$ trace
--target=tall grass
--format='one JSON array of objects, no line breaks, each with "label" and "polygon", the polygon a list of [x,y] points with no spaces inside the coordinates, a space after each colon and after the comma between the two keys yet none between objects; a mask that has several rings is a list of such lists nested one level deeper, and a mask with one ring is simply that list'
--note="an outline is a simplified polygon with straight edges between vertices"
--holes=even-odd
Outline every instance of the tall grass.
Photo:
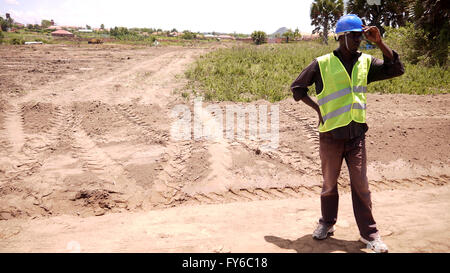
[{"label": "tall grass", "polygon": [[439,66],[427,67],[420,65],[405,63],[405,72],[402,76],[387,80],[371,83],[368,88],[368,92],[385,93],[400,93],[424,95],[429,94],[433,94],[450,93],[450,73],[448,69]]},{"label": "tall grass", "polygon": [[311,42],[301,46],[294,44],[281,45],[269,44],[259,46],[249,45],[217,50],[200,57],[197,61],[186,73],[187,78],[191,80],[191,84],[203,90],[205,98],[209,100],[251,101],[253,100],[264,99],[272,102],[281,100],[290,95],[289,85],[298,75],[314,58],[324,54],[333,49],[333,46],[319,46],[319,44]]},{"label": "tall grass", "polygon": [[25,42],[32,41],[39,41],[45,43],[53,43],[53,38],[50,34],[44,33],[39,33],[23,32],[19,33],[9,32],[4,32],[4,40],[3,38],[4,43],[9,44],[14,44],[14,41],[21,40]]},{"label": "tall grass", "polygon": [[[249,45],[217,50],[200,57],[185,73],[190,82],[188,87],[201,90],[206,100],[227,101],[249,101],[264,99],[274,103],[292,95],[289,89],[290,85],[304,68],[315,58],[330,52],[339,46],[333,41],[327,47],[316,42],[304,42],[294,44],[271,44],[260,46]],[[390,93],[426,94],[449,93],[449,70],[438,67],[427,68],[422,66],[405,63],[406,73],[401,77],[369,84],[369,92]],[[381,58],[379,50],[375,49],[365,52]],[[309,91],[314,93],[313,85]]]}]

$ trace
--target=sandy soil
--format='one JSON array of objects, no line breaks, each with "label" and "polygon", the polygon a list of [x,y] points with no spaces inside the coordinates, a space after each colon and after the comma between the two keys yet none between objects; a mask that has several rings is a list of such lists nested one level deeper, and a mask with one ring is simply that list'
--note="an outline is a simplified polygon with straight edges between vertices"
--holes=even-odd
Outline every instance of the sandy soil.
[{"label": "sandy soil", "polygon": [[[32,46],[0,46],[0,223],[0,252],[290,252],[365,252],[364,245],[358,242],[358,233],[351,208],[348,173],[344,162],[340,183],[341,201],[337,230],[333,237],[323,242],[312,241],[311,234],[320,215],[319,195],[321,188],[321,174],[318,150],[317,118],[311,109],[289,98],[279,103],[279,148],[272,150],[265,149],[265,142],[259,139],[244,138],[231,140],[226,138],[175,141],[170,135],[171,125],[177,119],[172,114],[173,107],[181,105],[195,113],[192,90],[187,90],[183,70],[199,56],[215,48],[166,47],[160,48],[102,45],[36,45]],[[450,247],[449,183],[450,179],[449,135],[450,131],[450,94],[429,96],[369,94],[367,147],[368,153],[368,172],[373,198],[374,214],[380,230],[392,252],[448,252]],[[198,111],[201,121],[211,127],[219,125],[215,120],[220,114]],[[223,111],[232,103],[203,103],[204,107],[212,105]],[[259,107],[270,104],[262,100],[250,105]],[[183,98],[181,92],[191,92],[190,99]],[[251,104],[233,104],[246,107]]]}]

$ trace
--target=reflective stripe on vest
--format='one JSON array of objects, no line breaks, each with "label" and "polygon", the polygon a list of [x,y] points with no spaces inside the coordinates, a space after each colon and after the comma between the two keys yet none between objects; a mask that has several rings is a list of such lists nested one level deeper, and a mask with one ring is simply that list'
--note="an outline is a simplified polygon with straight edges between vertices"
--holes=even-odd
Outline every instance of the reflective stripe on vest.
[{"label": "reflective stripe on vest", "polygon": [[352,104],[347,105],[329,113],[322,117],[324,122],[329,119],[337,116],[349,111],[353,108],[354,109],[366,109],[366,104],[356,103],[354,103],[352,108]]},{"label": "reflective stripe on vest", "polygon": [[338,58],[332,53],[317,58],[323,83],[323,89],[321,93],[317,95],[319,106],[324,123],[319,125],[319,131],[324,132],[348,125],[353,120],[360,123],[365,123],[366,108],[367,77],[370,66],[371,56],[366,54],[361,54],[358,60],[353,67],[352,72],[352,77],[349,76],[345,68]]}]

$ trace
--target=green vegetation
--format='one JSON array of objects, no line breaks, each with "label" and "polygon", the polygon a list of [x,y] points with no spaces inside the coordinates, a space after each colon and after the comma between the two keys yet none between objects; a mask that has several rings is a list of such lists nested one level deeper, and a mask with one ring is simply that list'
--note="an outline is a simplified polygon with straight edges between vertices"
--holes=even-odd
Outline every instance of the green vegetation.
[{"label": "green vegetation", "polygon": [[3,44],[12,44],[14,39],[21,39],[25,42],[34,41],[40,41],[47,44],[74,44],[87,43],[87,40],[92,39],[104,39],[106,43],[119,44],[153,46],[156,39],[163,46],[170,45],[187,46],[191,46],[195,44],[207,43],[213,41],[217,42],[216,40],[196,39],[197,34],[187,31],[180,37],[168,37],[168,31],[164,32],[160,30],[159,35],[153,35],[153,29],[145,28],[134,28],[130,29],[124,28],[115,28],[111,29],[111,33],[105,30],[94,31],[90,32],[81,32],[70,30],[75,36],[74,38],[55,38],[50,34],[55,30],[40,29],[39,25],[33,25],[29,24],[26,28],[18,29],[12,32],[2,32],[4,37],[0,39],[0,43],[3,40]]},{"label": "green vegetation", "polygon": [[183,33],[182,37],[181,35],[182,39],[191,40],[196,38],[196,34],[191,32],[187,30],[186,29]]},{"label": "green vegetation", "polygon": [[267,39],[267,34],[265,32],[261,31],[254,31],[251,35],[251,37],[253,41],[256,45],[260,45],[266,43]]},{"label": "green vegetation", "polygon": [[310,11],[311,25],[316,26],[312,33],[319,33],[320,36],[325,44],[328,44],[329,30],[333,30],[338,20],[343,14],[344,8],[344,4],[342,0],[314,0],[314,2],[312,3]]},{"label": "green vegetation", "polygon": [[49,33],[34,32],[25,30],[21,30],[20,32],[3,32],[4,37],[3,40],[3,44],[9,44],[20,45],[25,43],[23,42],[33,41],[42,42],[47,44],[48,43],[54,43],[53,38]]},{"label": "green vegetation", "polygon": [[355,14],[364,19],[367,26],[368,25],[373,25],[377,27],[382,35],[385,33],[385,27],[390,26],[394,27],[404,26],[407,21],[408,21],[411,14],[411,8],[412,0],[388,0],[380,1],[379,5],[368,4],[370,3],[370,1],[364,0],[348,0],[346,4],[346,9],[348,14]]},{"label": "green vegetation", "polygon": [[7,31],[7,29],[12,27],[14,22],[12,18],[11,17],[4,19],[4,18],[0,16],[0,30],[5,31]]},{"label": "green vegetation", "polygon": [[291,95],[289,88],[292,81],[296,78],[303,68],[307,66],[312,60],[312,58],[325,54],[333,50],[333,46],[322,46],[313,42],[298,44],[279,44],[273,45],[267,44],[260,46],[248,46],[236,47],[229,49],[221,49],[210,53],[202,57],[186,72],[186,76],[190,79],[191,88],[204,90],[204,97],[209,100],[228,101],[249,101],[263,99],[273,102],[281,100]]},{"label": "green vegetation", "polygon": [[450,23],[448,2],[444,1],[436,1],[428,0],[422,1],[416,0],[414,7],[414,18],[415,28],[420,29],[423,33],[423,35],[412,37],[412,47],[420,51],[427,56],[428,60],[424,65],[433,65],[438,64],[442,66],[445,66],[449,64],[448,60],[448,56],[450,36]]},{"label": "green vegetation", "polygon": [[[407,23],[405,27],[394,28],[386,27],[385,39],[387,43],[397,50],[404,60],[413,64],[418,64],[431,67],[437,65],[441,66],[447,69],[449,64],[450,64],[448,52],[448,42],[443,42],[438,39],[429,38],[429,36],[423,29],[415,27],[415,25],[411,23]],[[432,47],[432,43],[437,43]]]},{"label": "green vegetation", "polygon": [[11,40],[11,44],[16,45],[22,45],[26,42],[21,38],[14,38]]},{"label": "green vegetation", "polygon": [[[424,0],[385,0],[380,2],[380,5],[369,5],[369,2],[365,0],[349,0],[347,3],[347,13],[352,13],[356,14],[366,21],[366,25],[375,25],[380,29],[381,33],[392,34],[398,35],[403,40],[401,45],[408,51],[407,58],[413,63],[418,63],[428,66],[433,66],[437,64],[444,66],[448,65],[448,53],[450,37],[450,21],[448,9],[448,1]],[[393,26],[399,29],[393,30]]]},{"label": "green vegetation", "polygon": [[[200,57],[188,70],[185,74],[189,81],[188,88],[195,90],[200,90],[206,100],[223,101],[241,101],[245,102],[263,99],[273,102],[281,100],[292,95],[289,89],[290,85],[304,68],[315,58],[330,52],[338,47],[337,43],[330,40],[328,46],[322,45],[317,42],[302,42],[294,44],[268,44],[260,46],[251,45],[218,50]],[[438,66],[428,67],[404,62],[406,70],[405,74],[394,79],[371,83],[368,92],[388,93],[426,94],[449,93],[450,87],[450,74],[448,70]],[[377,57],[382,58],[380,51],[375,48],[366,52]],[[314,94],[314,85],[308,89]]]},{"label": "green vegetation", "polygon": [[199,35],[188,30],[185,30],[182,35],[170,33],[177,32],[175,28],[171,31],[152,28],[135,28],[115,27],[107,31],[102,23],[99,29],[92,29],[90,25],[86,25],[86,29],[91,29],[91,32],[80,31],[69,28],[67,30],[74,34],[74,37],[54,37],[50,34],[55,30],[47,29],[49,26],[54,25],[53,20],[42,20],[41,25],[35,24],[27,24],[26,27],[16,22],[7,14],[7,18],[0,17],[0,30],[2,30],[2,35],[0,38],[0,43],[21,45],[27,42],[39,41],[45,43],[80,44],[92,39],[99,39],[104,42],[116,44],[139,45],[145,46],[164,45],[192,46],[196,44],[214,41],[218,41],[204,39]]},{"label": "green vegetation", "polygon": [[127,28],[123,27],[116,27],[110,30],[110,35],[115,38],[122,41],[131,41],[149,43],[153,43],[156,39],[155,37],[151,36],[139,35],[141,34],[137,31],[128,30]]},{"label": "green vegetation", "polygon": [[386,93],[396,93],[417,94],[422,95],[429,94],[450,93],[450,74],[448,69],[444,69],[440,66],[426,67],[405,62],[404,61],[405,69],[405,74],[399,77],[388,80],[376,82],[369,85],[369,92]]},{"label": "green vegetation", "polygon": [[45,20],[45,19],[41,21],[41,27],[44,29],[50,27],[52,24],[52,22],[48,20]]}]

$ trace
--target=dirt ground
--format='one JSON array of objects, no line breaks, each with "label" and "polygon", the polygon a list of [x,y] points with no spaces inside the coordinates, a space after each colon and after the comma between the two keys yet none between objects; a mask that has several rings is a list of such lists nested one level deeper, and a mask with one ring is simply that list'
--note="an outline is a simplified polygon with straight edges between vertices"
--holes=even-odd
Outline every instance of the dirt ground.
[{"label": "dirt ground", "polygon": [[[318,147],[317,118],[312,110],[290,98],[279,103],[279,146],[275,149],[265,149],[266,142],[248,137],[234,138],[173,140],[170,127],[177,119],[172,110],[181,105],[195,114],[193,92],[185,87],[184,69],[198,57],[215,48],[211,47],[164,47],[156,48],[109,45],[54,45],[8,46],[2,45],[0,52],[0,252],[366,252],[362,243],[358,242],[358,233],[352,211],[348,173],[344,162],[339,183],[341,198],[337,230],[334,236],[322,242],[312,241],[311,234],[320,215],[321,174]],[[368,156],[368,174],[373,199],[374,215],[381,233],[391,252],[450,252],[450,220],[450,140],[450,95],[390,95],[368,94],[368,131],[366,141]],[[203,103],[218,108],[217,112],[199,111],[200,121],[216,127],[219,113],[231,105],[275,108],[265,101],[258,101],[251,104]],[[189,99],[182,96],[183,92],[190,93]],[[275,118],[275,112],[270,112],[270,119]]]}]

